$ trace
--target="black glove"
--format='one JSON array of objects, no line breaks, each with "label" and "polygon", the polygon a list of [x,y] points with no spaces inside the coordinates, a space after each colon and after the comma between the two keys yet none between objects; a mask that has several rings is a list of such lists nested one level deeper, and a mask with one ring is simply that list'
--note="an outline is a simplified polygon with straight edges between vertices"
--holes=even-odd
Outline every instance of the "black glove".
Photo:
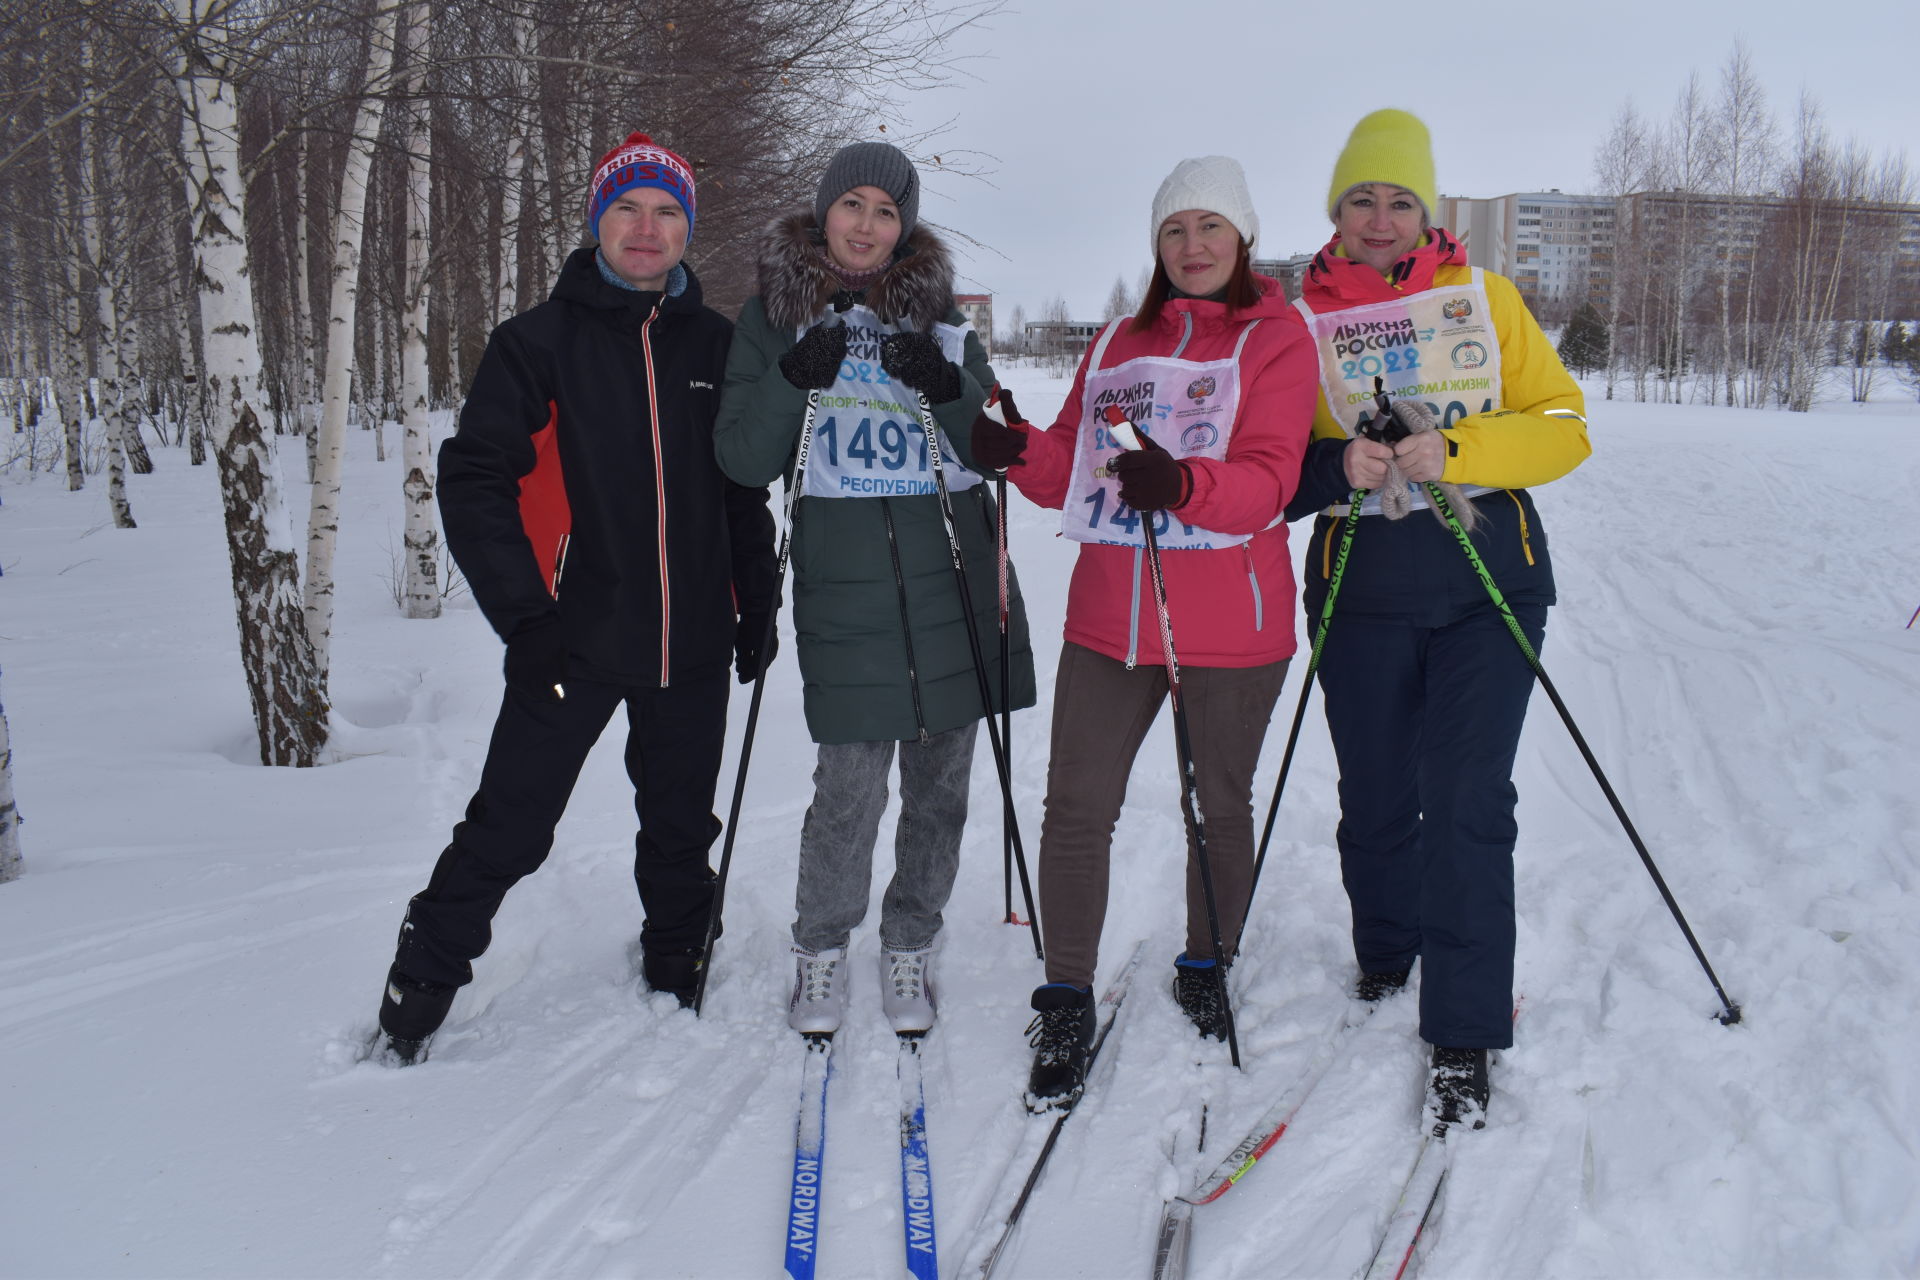
[{"label": "black glove", "polygon": [[946,356],[939,343],[929,334],[910,331],[887,335],[881,342],[881,365],[890,378],[925,395],[930,404],[942,404],[958,399],[962,390],[960,371]]},{"label": "black glove", "polygon": [[1013,465],[1024,465],[1023,453],[1028,443],[1027,426],[1023,423],[1018,426],[1004,425],[983,412],[976,419],[972,429],[970,445],[974,459],[981,467],[997,471],[1004,471]]},{"label": "black glove", "polygon": [[795,387],[802,390],[824,390],[835,384],[847,351],[848,335],[844,324],[836,322],[822,322],[809,329],[791,349],[781,356],[778,363],[784,377]]},{"label": "black glove", "polygon": [[542,702],[558,702],[564,698],[563,686],[567,674],[569,654],[563,627],[558,620],[537,623],[517,632],[507,642],[504,663],[505,681],[510,688]]},{"label": "black glove", "polygon": [[1107,466],[1108,472],[1120,480],[1119,496],[1124,503],[1136,511],[1149,511],[1180,507],[1192,494],[1192,476],[1186,463],[1175,458],[1148,436],[1141,434],[1141,450],[1123,452],[1109,459]]},{"label": "black glove", "polygon": [[[738,621],[734,645],[737,679],[740,684],[751,684],[770,663],[778,652],[778,629],[768,630],[769,615],[765,613],[743,615]],[[767,641],[764,656],[759,650],[763,635]]]}]

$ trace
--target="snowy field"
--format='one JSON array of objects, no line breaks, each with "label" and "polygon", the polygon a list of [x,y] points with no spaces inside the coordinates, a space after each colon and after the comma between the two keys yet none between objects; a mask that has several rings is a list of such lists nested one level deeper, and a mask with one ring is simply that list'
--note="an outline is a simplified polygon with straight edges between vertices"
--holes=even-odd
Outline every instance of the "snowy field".
[{"label": "snowy field", "polygon": [[[400,468],[353,433],[339,551],[333,764],[304,772],[258,768],[240,671],[214,475],[170,449],[131,488],[138,531],[112,529],[102,479],[71,495],[58,477],[0,477],[0,648],[28,873],[0,890],[0,1273],[8,1277],[767,1277],[779,1274],[801,1050],[783,1022],[795,848],[812,769],[789,636],[770,679],[707,1017],[636,992],[628,951],[640,923],[630,877],[632,813],[615,733],[591,759],[546,869],[516,889],[428,1064],[402,1072],[360,1061],[405,899],[420,886],[474,784],[499,693],[500,647],[465,596],[438,622],[403,621],[388,594],[401,536]],[[1722,1028],[1714,995],[1548,701],[1537,696],[1521,750],[1519,1028],[1496,1071],[1491,1127],[1462,1139],[1428,1277],[1916,1277],[1920,1255],[1920,630],[1901,629],[1920,598],[1920,412],[1910,400],[1797,415],[1598,401],[1590,463],[1539,494],[1561,586],[1542,657],[1746,1019]],[[1336,863],[1332,766],[1316,696],[1235,981],[1246,1073],[1196,1043],[1169,996],[1182,847],[1168,722],[1148,738],[1120,830],[1101,981],[1145,938],[1144,974],[1000,1274],[1017,1277],[1145,1277],[1162,1200],[1192,1178],[1201,1097],[1215,1154],[1304,1068],[1352,977]],[[1424,1057],[1405,998],[1389,1003],[1351,1041],[1284,1141],[1228,1197],[1197,1213],[1193,1271],[1199,1277],[1346,1277],[1362,1266],[1413,1156]],[[943,1015],[926,1055],[942,1274],[955,1269],[1020,1128],[1028,991],[1040,979],[1026,930],[1003,926],[997,790],[982,742],[966,854],[941,957]],[[875,908],[853,945],[855,1006],[837,1052],[823,1209],[820,1280],[901,1273],[893,1043],[877,1008]],[[1037,847],[1053,664],[1074,544],[1053,537],[1058,517],[1015,499],[1013,533],[1040,662],[1041,708],[1015,717],[1016,794],[1030,852]],[[1049,419],[1065,388],[1032,372],[1010,377],[1030,415]],[[1258,803],[1263,810],[1301,679],[1297,665],[1269,738]]]}]

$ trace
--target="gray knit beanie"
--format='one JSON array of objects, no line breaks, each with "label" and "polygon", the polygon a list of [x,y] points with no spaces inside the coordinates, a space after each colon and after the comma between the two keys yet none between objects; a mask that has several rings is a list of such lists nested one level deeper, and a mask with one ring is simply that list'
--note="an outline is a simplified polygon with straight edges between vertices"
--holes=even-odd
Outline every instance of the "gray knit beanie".
[{"label": "gray knit beanie", "polygon": [[917,222],[920,188],[917,172],[909,158],[897,148],[886,142],[862,142],[843,147],[830,161],[817,188],[814,207],[817,223],[823,228],[829,208],[839,197],[858,186],[871,186],[886,192],[898,207],[901,223],[901,243],[905,242]]}]

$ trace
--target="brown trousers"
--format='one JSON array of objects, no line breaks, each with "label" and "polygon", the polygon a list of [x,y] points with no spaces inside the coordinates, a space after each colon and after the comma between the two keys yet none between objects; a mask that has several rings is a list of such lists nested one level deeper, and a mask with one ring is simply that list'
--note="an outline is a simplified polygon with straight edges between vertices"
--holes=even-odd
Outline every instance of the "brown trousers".
[{"label": "brown trousers", "polygon": [[[1048,982],[1091,987],[1108,900],[1111,843],[1134,759],[1168,692],[1165,668],[1142,665],[1129,672],[1124,663],[1070,642],[1062,645],[1055,690],[1047,793],[1039,856],[1039,890]],[[1197,786],[1224,945],[1231,950],[1247,908],[1253,860],[1252,782],[1267,725],[1284,681],[1288,660],[1250,668],[1182,667],[1182,693],[1191,732]],[[1211,958],[1213,950],[1192,830],[1188,830],[1186,954],[1196,959]]]}]

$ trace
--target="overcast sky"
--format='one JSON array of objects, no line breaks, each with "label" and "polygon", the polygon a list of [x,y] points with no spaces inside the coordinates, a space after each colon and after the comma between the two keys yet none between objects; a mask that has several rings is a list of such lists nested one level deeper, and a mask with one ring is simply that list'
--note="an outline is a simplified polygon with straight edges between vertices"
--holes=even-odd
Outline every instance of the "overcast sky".
[{"label": "overcast sky", "polygon": [[902,101],[906,115],[861,135],[882,138],[952,120],[929,151],[978,154],[986,180],[961,178],[926,165],[922,215],[983,242],[984,250],[957,244],[963,289],[993,292],[1000,325],[1017,302],[1034,318],[1048,296],[1063,295],[1077,318],[1096,318],[1117,275],[1131,282],[1150,261],[1147,221],[1153,192],[1176,161],[1188,155],[1227,154],[1244,164],[1262,224],[1257,252],[1274,257],[1317,249],[1331,232],[1323,208],[1333,162],[1355,120],[1382,105],[1413,110],[1433,131],[1440,193],[1483,197],[1536,189],[1591,190],[1594,154],[1623,102],[1664,120],[1691,70],[1711,97],[1735,40],[1744,39],[1782,129],[1788,129],[1803,88],[1818,98],[1833,133],[1920,163],[1920,77],[1914,69],[1920,5],[1913,0],[1851,0],[1837,5],[1771,0],[1732,4],[1642,0],[1560,5],[1509,0],[1381,0],[1309,7],[1239,0],[1010,0],[1013,8],[961,40],[973,78]]}]

